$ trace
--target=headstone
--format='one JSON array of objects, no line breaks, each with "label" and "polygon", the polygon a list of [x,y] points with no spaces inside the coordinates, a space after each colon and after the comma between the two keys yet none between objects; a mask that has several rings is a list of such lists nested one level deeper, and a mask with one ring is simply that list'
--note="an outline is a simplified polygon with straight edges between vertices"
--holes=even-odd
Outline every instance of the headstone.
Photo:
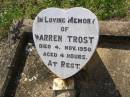
[{"label": "headstone", "polygon": [[75,74],[82,69],[92,56],[96,48],[98,42],[99,36],[99,28],[98,21],[96,15],[87,9],[79,7],[75,7],[67,10],[63,9],[55,8],[48,8],[41,11],[36,17],[33,24],[33,37],[37,51],[46,66],[55,74],[59,77],[63,79],[67,78]]}]

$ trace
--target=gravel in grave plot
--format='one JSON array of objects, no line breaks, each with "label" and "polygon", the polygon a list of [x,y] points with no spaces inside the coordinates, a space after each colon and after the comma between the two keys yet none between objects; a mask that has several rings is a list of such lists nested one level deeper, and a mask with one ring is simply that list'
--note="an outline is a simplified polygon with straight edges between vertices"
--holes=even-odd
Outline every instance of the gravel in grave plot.
[{"label": "gravel in grave plot", "polygon": [[4,40],[0,40],[0,93],[1,93],[3,86],[7,76],[9,68],[10,68],[10,63],[13,57],[16,47],[16,44],[18,43],[16,43],[12,45],[10,45],[8,39],[2,39]]},{"label": "gravel in grave plot", "polygon": [[26,49],[26,50],[29,54],[27,58],[25,66],[22,74],[22,79],[21,77],[20,83],[17,89],[15,97],[52,97],[53,92],[52,89],[52,82],[54,77],[55,77],[48,69],[44,64],[40,58],[35,48],[34,47],[31,43],[29,43]]}]

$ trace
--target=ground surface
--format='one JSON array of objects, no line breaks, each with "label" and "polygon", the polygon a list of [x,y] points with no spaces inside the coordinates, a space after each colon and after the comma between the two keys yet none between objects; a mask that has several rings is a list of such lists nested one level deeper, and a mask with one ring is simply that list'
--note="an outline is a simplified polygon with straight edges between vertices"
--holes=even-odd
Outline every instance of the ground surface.
[{"label": "ground surface", "polygon": [[[118,49],[110,45],[110,47],[108,48],[98,48],[97,50],[90,61],[83,70],[82,70],[77,74],[75,75],[76,87],[76,91],[77,97],[129,97],[130,95],[130,64],[130,48],[128,45],[127,49],[123,49],[122,46]],[[52,82],[54,77],[55,77],[46,67],[40,59],[34,46],[33,48],[28,49],[29,53],[24,70],[22,74],[22,79],[21,77],[20,83],[17,89],[16,96],[17,97],[52,97],[53,92],[52,91]]]},{"label": "ground surface", "polygon": [[12,60],[12,56],[14,55],[16,44],[10,45],[8,39],[6,38],[0,41],[0,93],[3,86],[7,76],[9,68],[10,68],[10,61]]},{"label": "ground surface", "polygon": [[16,96],[14,97],[52,97],[52,83],[54,76],[43,63],[41,59],[40,61],[39,55],[38,55],[36,50],[32,45],[30,46],[31,43],[28,44],[30,45],[28,45],[26,50],[30,53],[29,54],[26,61],[25,66],[23,71],[21,80],[16,92]]},{"label": "ground surface", "polygon": [[[103,36],[103,37],[100,37],[100,39],[104,37],[107,38],[103,40],[107,42],[107,43],[100,41],[99,45],[95,53],[92,58],[88,64],[86,64],[86,67],[77,74],[74,76],[76,84],[76,88],[75,86],[77,97],[130,97],[130,40],[129,36],[126,37],[122,36],[122,37],[118,36],[118,38],[114,38],[111,36],[107,37]],[[21,74],[22,75],[19,83],[17,88],[15,97],[52,97],[53,92],[52,89],[52,84],[53,78],[57,77],[56,76],[50,72],[48,68],[44,65],[37,52],[33,44],[34,43],[28,43],[28,46],[26,47],[26,51],[28,54],[25,64],[24,68]],[[13,55],[15,51],[16,44],[12,45],[9,45],[9,42],[5,39],[0,41],[0,92],[2,88],[4,83],[7,76],[7,73],[10,67],[9,63],[13,57]],[[120,39],[116,41],[115,43],[113,40],[115,39]],[[126,40],[120,42],[120,40]],[[107,32],[109,31],[104,30]],[[116,32],[120,33],[119,31]]]}]

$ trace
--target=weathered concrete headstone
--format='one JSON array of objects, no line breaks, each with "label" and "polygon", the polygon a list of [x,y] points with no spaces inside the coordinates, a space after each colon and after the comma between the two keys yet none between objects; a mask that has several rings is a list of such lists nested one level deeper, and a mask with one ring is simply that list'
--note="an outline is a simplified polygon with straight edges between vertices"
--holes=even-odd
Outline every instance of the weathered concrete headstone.
[{"label": "weathered concrete headstone", "polygon": [[73,75],[82,69],[88,61],[89,61],[95,50],[98,42],[99,34],[99,27],[97,17],[92,12],[87,9],[79,7],[75,7],[77,8],[72,8],[67,10],[56,8],[48,8],[40,12],[35,19],[33,25],[33,36],[36,48],[38,52],[38,53],[45,64],[50,70],[58,76],[63,79],[67,78]]}]

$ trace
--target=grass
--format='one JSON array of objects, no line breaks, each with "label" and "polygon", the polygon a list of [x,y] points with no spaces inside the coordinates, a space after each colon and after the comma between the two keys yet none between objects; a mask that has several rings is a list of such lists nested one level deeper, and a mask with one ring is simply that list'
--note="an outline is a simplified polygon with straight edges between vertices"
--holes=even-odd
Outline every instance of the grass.
[{"label": "grass", "polygon": [[[69,8],[77,6],[82,6],[91,10],[98,16],[98,18],[102,20],[115,18],[122,18],[126,17],[127,12],[127,8],[125,0],[2,0],[4,1],[0,1],[0,37],[6,37],[8,32],[9,32],[9,29],[12,24],[12,22],[22,18],[29,18],[34,19],[34,18],[40,10],[44,9],[48,7],[56,7],[65,8]],[[127,16],[129,19],[130,17],[129,12]],[[128,6],[130,6],[130,3],[129,4],[128,2]]]},{"label": "grass", "polygon": [[128,5],[128,12],[127,17],[130,21],[130,0],[129,0]]}]

